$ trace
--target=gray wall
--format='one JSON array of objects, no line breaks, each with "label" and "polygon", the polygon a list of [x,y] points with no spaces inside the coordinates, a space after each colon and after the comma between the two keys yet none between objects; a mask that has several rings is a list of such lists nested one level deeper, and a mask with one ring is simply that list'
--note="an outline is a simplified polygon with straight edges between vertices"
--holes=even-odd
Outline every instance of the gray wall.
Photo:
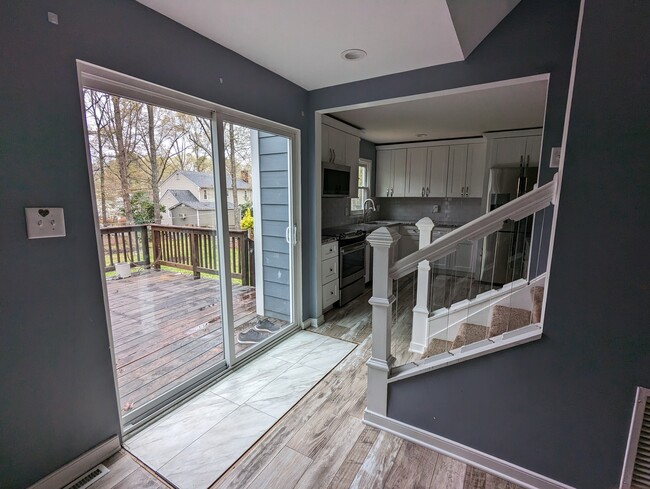
[{"label": "gray wall", "polygon": [[289,186],[288,165],[289,159],[287,138],[259,131],[259,166],[261,194],[260,198],[262,226],[262,250],[264,290],[264,315],[289,321],[290,317],[290,263],[289,246],[286,241],[285,232],[289,222],[289,203],[288,196]]},{"label": "gray wall", "polygon": [[[27,0],[0,3],[0,165],[4,176],[0,181],[0,206],[2,210],[0,308],[0,484],[4,488],[24,488],[119,431],[118,407],[115,393],[94,228],[75,62],[77,58],[298,128],[304,131],[306,91],[132,0]],[[28,241],[25,235],[24,206],[64,206],[67,229],[66,238]],[[59,26],[47,23],[47,11],[59,13]]]},{"label": "gray wall", "polygon": [[[561,145],[564,115],[579,3],[575,0],[552,2],[541,0],[523,0],[471,54],[466,61],[437,66],[330,87],[310,92],[309,97],[309,115],[310,157],[312,162],[317,162],[321,156],[314,153],[314,111],[385,99],[544,73],[551,73],[549,85],[544,137],[541,161],[549,161],[551,147]],[[305,274],[310,277],[316,276],[316,248],[317,222],[313,219],[305,224],[304,233],[306,243],[304,249]],[[313,188],[315,180],[314,168],[318,167],[313,164],[305,166],[303,177],[307,188]],[[303,213],[314,216],[316,196],[303,195]],[[316,312],[316,289],[312,288],[305,293],[311,299],[308,305],[312,318]],[[540,179],[543,183],[550,181],[555,171],[542,164]]]},{"label": "gray wall", "polygon": [[572,485],[584,489],[607,489],[618,487],[636,386],[650,387],[650,290],[648,283],[650,264],[643,252],[650,239],[648,190],[650,186],[650,122],[648,81],[650,77],[650,2],[586,0],[550,278],[543,337],[540,341],[406,381],[391,385],[389,415]]}]

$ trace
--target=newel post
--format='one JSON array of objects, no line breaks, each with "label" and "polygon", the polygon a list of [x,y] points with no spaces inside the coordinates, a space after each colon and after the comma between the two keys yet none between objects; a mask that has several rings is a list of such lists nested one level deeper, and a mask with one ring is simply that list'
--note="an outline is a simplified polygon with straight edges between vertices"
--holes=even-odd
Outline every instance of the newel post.
[{"label": "newel post", "polygon": [[[416,303],[413,309],[412,336],[409,347],[409,351],[422,354],[426,351],[428,344],[429,326],[428,328],[429,313],[428,302],[429,280],[431,267],[428,260],[422,260],[418,265],[417,286]],[[417,222],[416,225],[419,231],[419,250],[431,243],[431,237],[434,224],[430,218],[424,217]]]},{"label": "newel post", "polygon": [[393,292],[393,280],[389,274],[389,270],[392,266],[394,261],[393,249],[400,237],[399,233],[391,228],[382,227],[374,231],[366,238],[373,249],[373,294],[369,302],[372,306],[372,356],[367,362],[368,372],[367,411],[384,416],[387,414],[388,380],[390,373],[390,369],[395,359],[391,356],[391,344],[392,310],[395,299]]}]

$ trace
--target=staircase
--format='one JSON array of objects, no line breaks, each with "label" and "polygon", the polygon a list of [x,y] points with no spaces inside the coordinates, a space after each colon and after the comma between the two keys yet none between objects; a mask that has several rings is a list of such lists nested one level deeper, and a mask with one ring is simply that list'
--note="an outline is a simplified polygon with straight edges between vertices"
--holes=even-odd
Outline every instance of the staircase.
[{"label": "staircase", "polygon": [[[543,287],[536,286],[530,289],[532,305],[531,310],[500,305],[496,305],[491,308],[488,324],[484,325],[465,322],[461,324],[457,334],[451,345],[452,350],[490,338],[496,337],[508,332],[516,330],[533,323],[539,321],[543,297]],[[536,311],[535,315],[532,311]]]},{"label": "staircase", "polygon": [[[537,212],[552,205],[556,198],[556,179],[520,197],[431,242],[431,233],[434,226],[430,219],[424,218],[417,223],[420,230],[420,249],[395,262],[395,246],[400,237],[396,231],[385,227],[377,229],[366,238],[373,248],[373,295],[369,302],[372,306],[372,356],[368,362],[368,397],[366,413],[370,416],[386,416],[388,401],[388,385],[427,372],[539,339],[542,334],[541,316],[544,293],[543,281],[515,280],[525,276],[530,262],[531,232],[534,217]],[[416,301],[414,307],[410,351],[422,354],[422,359],[396,367],[392,349],[393,306],[396,299],[392,289],[396,281],[412,273],[417,275]],[[479,274],[460,269],[449,270],[449,263],[457,263],[453,254],[467,241],[472,241],[483,250],[482,272],[506,264],[511,276],[515,281],[495,291],[494,284],[479,280]],[[446,311],[430,311],[430,304],[437,303],[430,296],[443,273],[452,293],[448,296],[457,299],[457,286],[464,282],[467,292],[467,299],[448,307]],[[430,336],[430,322],[446,315],[446,326]],[[524,308],[521,296],[529,294]],[[507,231],[501,231],[505,223],[509,223]],[[510,242],[504,242],[504,236],[510,236]],[[447,263],[446,267],[440,266],[443,261]],[[512,232],[515,228],[524,232]],[[444,329],[445,335],[438,335]]]}]

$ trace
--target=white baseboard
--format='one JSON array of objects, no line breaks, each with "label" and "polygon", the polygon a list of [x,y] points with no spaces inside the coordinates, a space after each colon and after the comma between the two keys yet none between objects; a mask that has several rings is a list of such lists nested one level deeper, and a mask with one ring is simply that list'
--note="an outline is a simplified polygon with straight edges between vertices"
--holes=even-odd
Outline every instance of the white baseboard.
[{"label": "white baseboard", "polygon": [[570,486],[564,484],[474,449],[434,434],[382,415],[371,412],[366,409],[363,420],[366,424],[391,433],[397,436],[450,457],[528,489],[575,489]]},{"label": "white baseboard", "polygon": [[59,489],[91,469],[115,453],[119,451],[121,447],[118,436],[113,436],[80,456],[32,485],[27,489]]}]

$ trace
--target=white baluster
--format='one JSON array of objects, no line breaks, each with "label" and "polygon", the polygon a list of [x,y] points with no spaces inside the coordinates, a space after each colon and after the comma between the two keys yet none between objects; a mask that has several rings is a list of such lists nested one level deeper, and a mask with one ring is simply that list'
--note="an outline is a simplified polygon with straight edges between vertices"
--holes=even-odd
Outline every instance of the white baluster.
[{"label": "white baluster", "polygon": [[391,228],[382,227],[374,231],[366,238],[373,249],[373,295],[369,301],[372,306],[372,356],[367,362],[368,372],[367,411],[385,416],[387,412],[388,382],[391,367],[395,360],[391,353],[392,306],[395,300],[393,293],[393,280],[389,275],[389,271],[394,261],[394,255],[392,249],[400,238],[399,232]]},{"label": "white baluster", "polygon": [[[416,304],[413,309],[412,332],[412,337],[409,347],[409,351],[421,354],[425,352],[428,346],[429,328],[429,312],[428,303],[429,281],[431,267],[428,260],[422,260],[418,265]],[[434,224],[430,218],[424,217],[417,222],[416,225],[419,231],[419,247],[420,249],[430,244]]]}]

